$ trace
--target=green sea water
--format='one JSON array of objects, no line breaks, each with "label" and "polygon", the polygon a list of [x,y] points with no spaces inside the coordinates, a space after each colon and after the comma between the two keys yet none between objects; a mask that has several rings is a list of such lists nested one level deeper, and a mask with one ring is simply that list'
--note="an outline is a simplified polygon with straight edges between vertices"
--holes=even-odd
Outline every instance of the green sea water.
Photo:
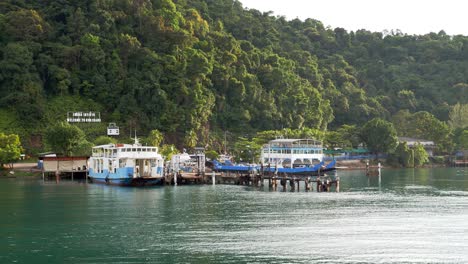
[{"label": "green sea water", "polygon": [[436,169],[384,169],[381,176],[366,177],[363,171],[338,171],[341,182],[340,193],[304,192],[302,186],[300,192],[269,191],[268,186],[258,188],[232,185],[196,185],[137,188],[120,187],[65,181],[58,183],[28,178],[0,179],[0,263],[468,263],[468,170],[460,168],[440,168]]}]

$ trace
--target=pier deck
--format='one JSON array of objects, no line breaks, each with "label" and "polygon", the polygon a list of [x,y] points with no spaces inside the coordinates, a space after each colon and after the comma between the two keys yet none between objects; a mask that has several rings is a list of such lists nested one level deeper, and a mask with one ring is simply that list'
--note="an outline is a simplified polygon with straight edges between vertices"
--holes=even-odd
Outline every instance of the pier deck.
[{"label": "pier deck", "polygon": [[289,174],[280,175],[276,175],[272,173],[268,173],[264,174],[260,173],[221,172],[207,172],[204,176],[196,173],[184,173],[170,174],[166,175],[165,180],[166,184],[229,184],[251,186],[264,186],[267,182],[270,190],[278,190],[278,186],[281,186],[283,191],[289,190],[294,191],[300,191],[301,187],[305,191],[327,192],[334,191],[339,192],[340,181],[338,177],[322,174],[319,176],[293,175]]}]

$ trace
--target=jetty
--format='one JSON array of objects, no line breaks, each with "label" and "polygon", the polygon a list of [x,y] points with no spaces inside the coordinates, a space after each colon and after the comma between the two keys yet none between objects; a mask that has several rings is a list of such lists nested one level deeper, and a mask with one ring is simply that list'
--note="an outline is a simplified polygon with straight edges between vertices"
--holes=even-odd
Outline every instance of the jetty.
[{"label": "jetty", "polygon": [[213,171],[210,176],[205,177],[207,183],[216,184],[231,184],[249,186],[262,187],[267,183],[270,190],[276,191],[279,190],[285,191],[289,190],[298,192],[302,189],[307,192],[309,191],[326,192],[334,191],[339,192],[340,180],[336,175],[332,175],[322,174],[313,176],[282,173],[284,174],[277,174],[270,172],[261,172],[257,173],[253,172],[249,173],[235,172],[215,172]]}]

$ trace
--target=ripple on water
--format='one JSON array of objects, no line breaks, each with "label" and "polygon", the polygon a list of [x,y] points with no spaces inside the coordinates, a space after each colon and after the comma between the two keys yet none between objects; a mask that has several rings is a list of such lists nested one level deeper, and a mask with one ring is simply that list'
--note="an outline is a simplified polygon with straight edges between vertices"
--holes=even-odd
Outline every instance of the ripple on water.
[{"label": "ripple on water", "polygon": [[0,194],[7,200],[0,203],[0,211],[15,218],[0,218],[0,238],[8,252],[4,255],[0,244],[0,262],[47,263],[175,263],[468,263],[468,243],[465,238],[468,231],[467,221],[468,217],[467,180],[463,184],[440,176],[436,182],[428,171],[416,172],[407,183],[404,176],[384,174],[381,182],[360,175],[342,176],[342,193],[293,192],[277,192],[241,186],[185,186],[158,188],[123,188],[93,185],[83,186],[66,185],[64,189],[54,185],[18,185],[0,186]]}]

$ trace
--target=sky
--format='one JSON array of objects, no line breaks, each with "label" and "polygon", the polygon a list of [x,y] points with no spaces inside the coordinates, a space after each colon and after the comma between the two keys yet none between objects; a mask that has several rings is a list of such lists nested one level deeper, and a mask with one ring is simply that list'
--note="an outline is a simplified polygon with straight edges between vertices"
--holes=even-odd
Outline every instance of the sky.
[{"label": "sky", "polygon": [[400,29],[403,33],[420,35],[443,30],[449,35],[468,35],[468,0],[374,0],[239,0],[245,7],[259,10],[263,12],[272,11],[274,16],[285,16],[288,20],[298,18],[302,20],[309,18],[317,19],[327,26],[332,28],[341,27],[349,31],[364,29],[376,32],[380,32]]}]

